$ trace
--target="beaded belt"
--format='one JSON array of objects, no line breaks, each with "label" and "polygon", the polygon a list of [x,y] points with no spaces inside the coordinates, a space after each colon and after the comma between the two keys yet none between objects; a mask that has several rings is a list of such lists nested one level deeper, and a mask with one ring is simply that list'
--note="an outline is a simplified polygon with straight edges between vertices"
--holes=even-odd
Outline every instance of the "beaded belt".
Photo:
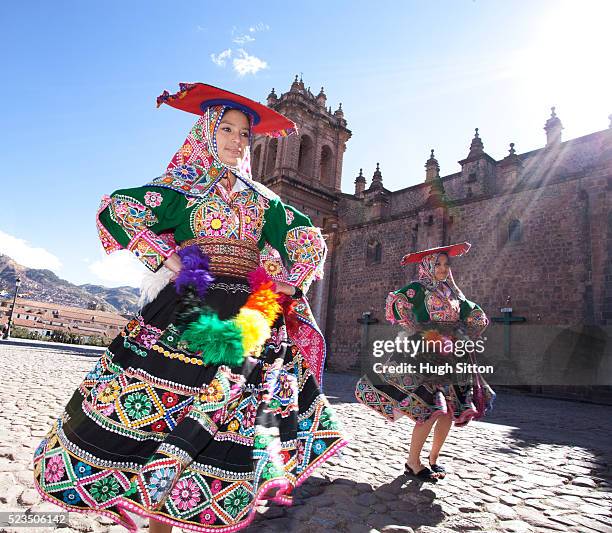
[{"label": "beaded belt", "polygon": [[250,239],[241,240],[222,237],[199,237],[182,242],[179,246],[181,249],[194,244],[198,245],[201,251],[209,256],[210,262],[210,269],[213,274],[244,277],[259,266],[259,249],[256,243]]}]

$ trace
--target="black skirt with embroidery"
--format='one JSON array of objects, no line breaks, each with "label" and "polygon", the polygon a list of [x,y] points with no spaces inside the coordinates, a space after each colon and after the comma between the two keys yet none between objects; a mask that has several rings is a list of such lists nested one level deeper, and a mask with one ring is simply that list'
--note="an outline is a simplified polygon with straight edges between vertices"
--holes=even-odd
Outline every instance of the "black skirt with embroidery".
[{"label": "black skirt with embroidery", "polygon": [[[334,414],[298,348],[287,337],[282,313],[278,318],[259,358],[247,358],[241,367],[207,366],[180,341],[180,332],[173,323],[179,300],[173,283],[169,284],[127,324],[86,376],[34,454],[34,473],[36,485],[43,498],[71,511],[102,513],[132,531],[138,530],[128,511],[191,530],[232,532],[242,528],[253,519],[257,500],[268,499],[290,505],[292,491],[345,443]],[[224,320],[236,314],[251,292],[246,279],[218,276],[203,301]]]},{"label": "black skirt with embroidery", "polygon": [[[446,368],[454,366],[457,359],[446,354],[421,350],[410,356],[402,353],[393,355],[385,364],[401,369],[391,373],[376,373],[372,366],[358,381],[355,388],[355,397],[362,404],[374,410],[390,421],[395,421],[403,416],[407,416],[418,424],[429,422],[439,417],[451,415],[455,426],[464,426],[473,419],[481,418],[492,407],[495,397],[495,393],[482,376],[474,372],[456,373]],[[422,339],[421,333],[417,333],[408,340],[418,341]],[[406,371],[407,365],[413,365]]]}]

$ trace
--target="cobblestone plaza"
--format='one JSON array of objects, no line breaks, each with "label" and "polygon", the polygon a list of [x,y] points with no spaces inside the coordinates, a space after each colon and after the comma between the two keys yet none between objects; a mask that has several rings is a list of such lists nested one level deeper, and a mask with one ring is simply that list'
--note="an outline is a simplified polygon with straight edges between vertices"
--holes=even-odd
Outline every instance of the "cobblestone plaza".
[{"label": "cobblestone plaza", "polygon": [[[410,480],[402,474],[412,424],[406,420],[393,425],[355,401],[352,392],[356,377],[352,375],[327,374],[323,390],[337,410],[352,440],[339,456],[322,467],[297,491],[293,507],[262,507],[258,510],[267,520],[257,520],[247,531],[318,532],[322,531],[450,533],[454,531],[519,532],[568,531],[612,532],[609,520],[612,504],[612,430],[609,426],[612,407],[504,393],[498,395],[495,411],[485,422],[471,422],[467,427],[452,430],[440,461],[451,469],[445,480],[433,485]],[[0,368],[5,379],[0,392],[0,511],[59,511],[53,504],[43,503],[33,486],[31,463],[32,453],[87,371],[94,366],[98,352],[86,354],[62,348],[2,343],[0,347]],[[69,530],[87,532],[117,532],[126,530],[103,517],[70,513]],[[137,523],[147,528],[145,520],[135,516]],[[28,528],[28,531],[46,531],[50,528]]]}]

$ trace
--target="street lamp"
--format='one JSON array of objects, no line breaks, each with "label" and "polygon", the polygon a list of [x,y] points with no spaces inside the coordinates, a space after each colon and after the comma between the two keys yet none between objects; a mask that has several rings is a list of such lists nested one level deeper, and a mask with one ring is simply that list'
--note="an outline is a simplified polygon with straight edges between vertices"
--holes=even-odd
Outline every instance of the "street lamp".
[{"label": "street lamp", "polygon": [[15,291],[12,305],[7,326],[7,328],[4,339],[9,339],[13,320],[13,316],[15,308],[17,295],[18,295],[18,290],[21,284],[21,279],[17,276],[15,283]]}]

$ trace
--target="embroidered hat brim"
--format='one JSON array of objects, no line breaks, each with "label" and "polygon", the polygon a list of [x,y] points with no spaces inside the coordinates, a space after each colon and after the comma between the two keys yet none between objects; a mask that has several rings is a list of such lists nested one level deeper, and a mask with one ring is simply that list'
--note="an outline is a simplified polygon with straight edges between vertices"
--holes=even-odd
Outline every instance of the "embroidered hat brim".
[{"label": "embroidered hat brim", "polygon": [[254,133],[276,137],[287,136],[298,131],[295,123],[283,115],[264,105],[242,96],[204,83],[180,83],[178,92],[174,94],[164,91],[157,99],[157,107],[164,103],[172,107],[198,115],[203,115],[207,107],[215,105],[226,105],[250,115]]},{"label": "embroidered hat brim", "polygon": [[456,257],[461,256],[467,253],[471,247],[471,243],[466,242],[451,245],[439,247],[407,254],[402,258],[401,265],[404,266],[408,264],[420,262],[425,256],[434,254],[447,253],[449,257]]}]

